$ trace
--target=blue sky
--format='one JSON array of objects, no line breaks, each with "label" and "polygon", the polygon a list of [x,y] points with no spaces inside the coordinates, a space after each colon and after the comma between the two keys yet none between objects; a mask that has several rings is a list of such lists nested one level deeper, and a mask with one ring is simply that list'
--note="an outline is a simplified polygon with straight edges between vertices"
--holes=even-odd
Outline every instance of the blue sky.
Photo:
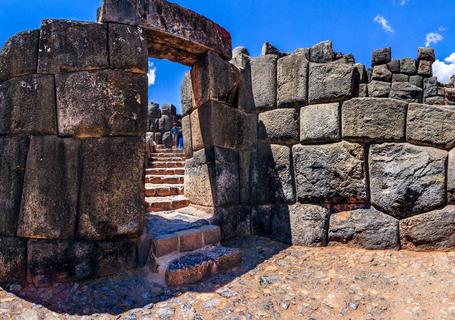
[{"label": "blue sky", "polygon": [[[416,57],[417,47],[426,45],[427,40],[434,40],[429,45],[435,48],[438,60],[435,66],[436,72],[444,79],[455,72],[455,36],[455,20],[453,16],[455,9],[455,1],[451,0],[284,0],[277,1],[265,0],[176,0],[175,2],[202,14],[219,23],[231,32],[234,46],[241,45],[246,46],[252,55],[259,55],[263,41],[269,41],[284,51],[291,51],[300,47],[309,47],[320,41],[328,39],[333,41],[335,50],[346,53],[352,52],[358,62],[370,65],[371,50],[391,45],[394,58]],[[0,42],[4,43],[13,33],[39,27],[41,18],[64,18],[88,21],[95,21],[96,11],[102,0],[57,1],[53,0],[0,0]],[[156,69],[155,84],[150,87],[149,99],[162,103],[171,102],[180,107],[179,89],[183,74],[189,68],[166,61],[153,61]]]}]

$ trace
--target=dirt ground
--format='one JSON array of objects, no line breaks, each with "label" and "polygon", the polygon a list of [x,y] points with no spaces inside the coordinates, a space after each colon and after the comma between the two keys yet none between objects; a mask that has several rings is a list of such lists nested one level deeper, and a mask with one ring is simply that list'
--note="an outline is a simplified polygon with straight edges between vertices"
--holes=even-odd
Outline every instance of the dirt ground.
[{"label": "dirt ground", "polygon": [[229,273],[218,274],[199,284],[182,288],[165,288],[155,283],[149,272],[142,270],[79,284],[63,284],[45,289],[23,288],[14,285],[0,288],[0,319],[129,319],[315,319],[455,319],[455,252],[368,251],[343,247],[314,248],[290,247],[260,237],[248,237],[228,244],[242,249],[243,256],[241,265]]}]

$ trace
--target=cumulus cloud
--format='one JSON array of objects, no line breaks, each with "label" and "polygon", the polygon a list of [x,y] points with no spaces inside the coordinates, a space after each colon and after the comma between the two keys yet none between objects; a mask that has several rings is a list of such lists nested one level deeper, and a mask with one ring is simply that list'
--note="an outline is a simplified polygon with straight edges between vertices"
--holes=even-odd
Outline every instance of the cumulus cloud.
[{"label": "cumulus cloud", "polygon": [[455,75],[455,52],[448,57],[443,60],[445,61],[436,60],[433,65],[433,72],[434,76],[437,76],[438,80],[439,81],[443,83],[448,83],[452,75]]},{"label": "cumulus cloud", "polygon": [[155,67],[153,62],[149,61],[148,69],[149,69],[147,74],[148,78],[148,84],[149,86],[153,86],[155,84],[156,76],[156,67]]},{"label": "cumulus cloud", "polygon": [[444,38],[442,35],[436,32],[431,32],[426,35],[426,41],[425,46],[427,47],[431,45],[431,44],[435,44],[443,40]]},{"label": "cumulus cloud", "polygon": [[394,31],[389,23],[383,16],[379,15],[378,15],[374,18],[374,22],[378,23],[383,29],[387,32],[393,33]]}]

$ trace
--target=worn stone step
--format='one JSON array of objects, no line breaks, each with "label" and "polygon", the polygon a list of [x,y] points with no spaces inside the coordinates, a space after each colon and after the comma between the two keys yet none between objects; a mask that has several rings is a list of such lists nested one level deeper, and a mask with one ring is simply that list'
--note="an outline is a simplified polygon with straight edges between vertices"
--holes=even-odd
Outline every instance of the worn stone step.
[{"label": "worn stone step", "polygon": [[150,197],[178,195],[183,195],[184,193],[184,185],[182,184],[146,184],[145,187],[145,195],[146,197]]},{"label": "worn stone step", "polygon": [[186,207],[190,203],[188,199],[182,195],[175,195],[177,196],[154,197],[146,197],[145,202],[146,200],[146,210],[149,212],[156,212],[174,210]]},{"label": "worn stone step", "polygon": [[185,158],[183,157],[161,157],[163,156],[156,157],[152,155],[153,156],[149,159],[153,162],[181,162],[185,160]]},{"label": "worn stone step", "polygon": [[188,254],[177,258],[168,264],[165,274],[165,280],[168,286],[180,286],[198,282],[210,275],[233,268],[239,264],[241,260],[241,254],[240,249],[217,246],[218,247],[204,249],[197,252]]},{"label": "worn stone step", "polygon": [[151,157],[163,158],[167,158],[178,157],[184,159],[185,159],[185,157],[184,153],[153,153],[152,152]]},{"label": "worn stone step", "polygon": [[184,175],[185,170],[183,169],[185,168],[150,168],[146,169],[146,174],[151,175]]},{"label": "worn stone step", "polygon": [[152,168],[184,168],[185,164],[185,162],[181,161],[155,161],[157,162],[153,162],[147,167]]},{"label": "worn stone step", "polygon": [[145,183],[148,184],[183,184],[184,182],[184,176],[182,175],[146,175],[145,178]]}]

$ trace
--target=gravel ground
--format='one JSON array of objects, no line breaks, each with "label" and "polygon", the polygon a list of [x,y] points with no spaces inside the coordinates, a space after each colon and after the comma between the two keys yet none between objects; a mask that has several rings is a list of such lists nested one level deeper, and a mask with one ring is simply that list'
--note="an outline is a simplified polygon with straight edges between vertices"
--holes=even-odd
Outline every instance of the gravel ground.
[{"label": "gravel ground", "polygon": [[149,272],[142,270],[79,284],[63,284],[45,289],[21,288],[13,285],[0,288],[0,319],[158,319],[378,319],[455,319],[455,252],[368,251],[343,247],[313,248],[287,247],[282,244],[258,237],[250,237],[227,244],[242,249],[243,259],[241,265],[229,273],[223,273],[210,278],[199,284],[182,288],[165,288],[155,283]]}]

